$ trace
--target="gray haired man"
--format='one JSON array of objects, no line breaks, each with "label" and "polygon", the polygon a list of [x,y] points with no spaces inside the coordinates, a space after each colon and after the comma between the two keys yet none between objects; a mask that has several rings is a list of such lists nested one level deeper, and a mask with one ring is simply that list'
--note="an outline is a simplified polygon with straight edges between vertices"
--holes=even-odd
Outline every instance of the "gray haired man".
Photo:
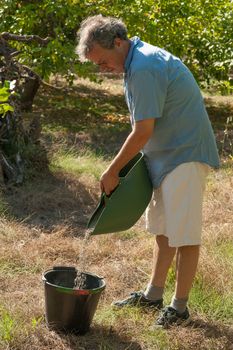
[{"label": "gray haired man", "polygon": [[101,177],[100,182],[101,190],[109,195],[119,183],[119,172],[140,150],[144,152],[149,172],[154,188],[153,198],[146,211],[146,222],[147,230],[155,235],[155,250],[151,277],[147,287],[144,292],[133,292],[128,298],[114,303],[117,308],[129,305],[150,306],[161,309],[163,305],[163,293],[168,270],[176,253],[176,283],[174,295],[170,305],[164,308],[155,323],[159,327],[167,327],[172,324],[187,323],[189,319],[189,312],[187,306],[188,297],[196,272],[201,241],[202,206],[206,177],[210,167],[218,168],[219,164],[219,159],[214,136],[198,85],[188,68],[176,57],[170,53],[160,48],[141,41],[138,37],[128,39],[126,25],[119,19],[97,15],[86,19],[82,22],[78,35],[79,42],[76,49],[81,61],[89,60],[99,66],[101,71],[107,72],[124,73],[124,88],[126,100],[130,114],[132,130],[116,156]]}]

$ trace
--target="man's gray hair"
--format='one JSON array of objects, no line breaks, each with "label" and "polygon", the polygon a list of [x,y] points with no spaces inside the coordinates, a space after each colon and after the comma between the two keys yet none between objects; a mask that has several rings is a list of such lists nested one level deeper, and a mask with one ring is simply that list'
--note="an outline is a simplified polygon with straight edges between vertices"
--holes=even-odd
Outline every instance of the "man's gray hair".
[{"label": "man's gray hair", "polygon": [[81,22],[80,28],[77,34],[78,40],[78,44],[76,48],[76,52],[81,62],[87,61],[86,55],[89,53],[95,43],[98,43],[102,48],[110,49],[114,47],[114,39],[119,38],[123,40],[127,40],[127,29],[124,23],[120,20],[116,18],[110,17],[105,17],[101,15],[95,15],[88,18]]}]

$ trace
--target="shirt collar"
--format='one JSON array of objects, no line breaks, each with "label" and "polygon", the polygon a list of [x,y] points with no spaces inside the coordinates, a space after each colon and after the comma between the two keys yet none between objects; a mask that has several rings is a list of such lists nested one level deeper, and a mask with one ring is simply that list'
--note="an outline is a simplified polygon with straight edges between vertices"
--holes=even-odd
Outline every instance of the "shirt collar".
[{"label": "shirt collar", "polygon": [[134,49],[138,43],[140,39],[140,38],[136,36],[130,39],[130,48],[127,56],[125,62],[124,66],[125,70],[125,74],[127,72],[131,63],[133,57],[133,53]]}]

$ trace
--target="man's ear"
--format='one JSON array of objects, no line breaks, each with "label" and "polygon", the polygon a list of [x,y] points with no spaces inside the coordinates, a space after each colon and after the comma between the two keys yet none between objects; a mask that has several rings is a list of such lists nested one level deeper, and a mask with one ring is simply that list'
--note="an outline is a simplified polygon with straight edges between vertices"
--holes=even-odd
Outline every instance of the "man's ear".
[{"label": "man's ear", "polygon": [[114,40],[114,44],[116,47],[120,47],[122,44],[122,39],[118,38],[115,38]]}]

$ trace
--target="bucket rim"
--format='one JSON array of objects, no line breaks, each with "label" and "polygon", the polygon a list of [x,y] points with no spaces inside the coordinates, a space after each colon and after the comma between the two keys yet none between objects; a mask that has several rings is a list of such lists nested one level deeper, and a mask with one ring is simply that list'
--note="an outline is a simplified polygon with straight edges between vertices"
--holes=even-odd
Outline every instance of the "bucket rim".
[{"label": "bucket rim", "polygon": [[91,289],[76,289],[68,287],[59,286],[55,284],[48,282],[45,276],[47,273],[57,271],[62,271],[73,270],[78,271],[76,268],[72,267],[63,267],[59,268],[52,269],[54,268],[52,268],[45,271],[42,276],[42,280],[45,284],[55,288],[60,291],[65,293],[77,295],[83,295],[96,294],[102,291],[106,288],[106,283],[104,279],[104,277],[99,276],[95,274],[87,272],[82,272],[83,274],[91,276],[96,277],[101,280],[102,280],[103,285],[99,287]]}]

